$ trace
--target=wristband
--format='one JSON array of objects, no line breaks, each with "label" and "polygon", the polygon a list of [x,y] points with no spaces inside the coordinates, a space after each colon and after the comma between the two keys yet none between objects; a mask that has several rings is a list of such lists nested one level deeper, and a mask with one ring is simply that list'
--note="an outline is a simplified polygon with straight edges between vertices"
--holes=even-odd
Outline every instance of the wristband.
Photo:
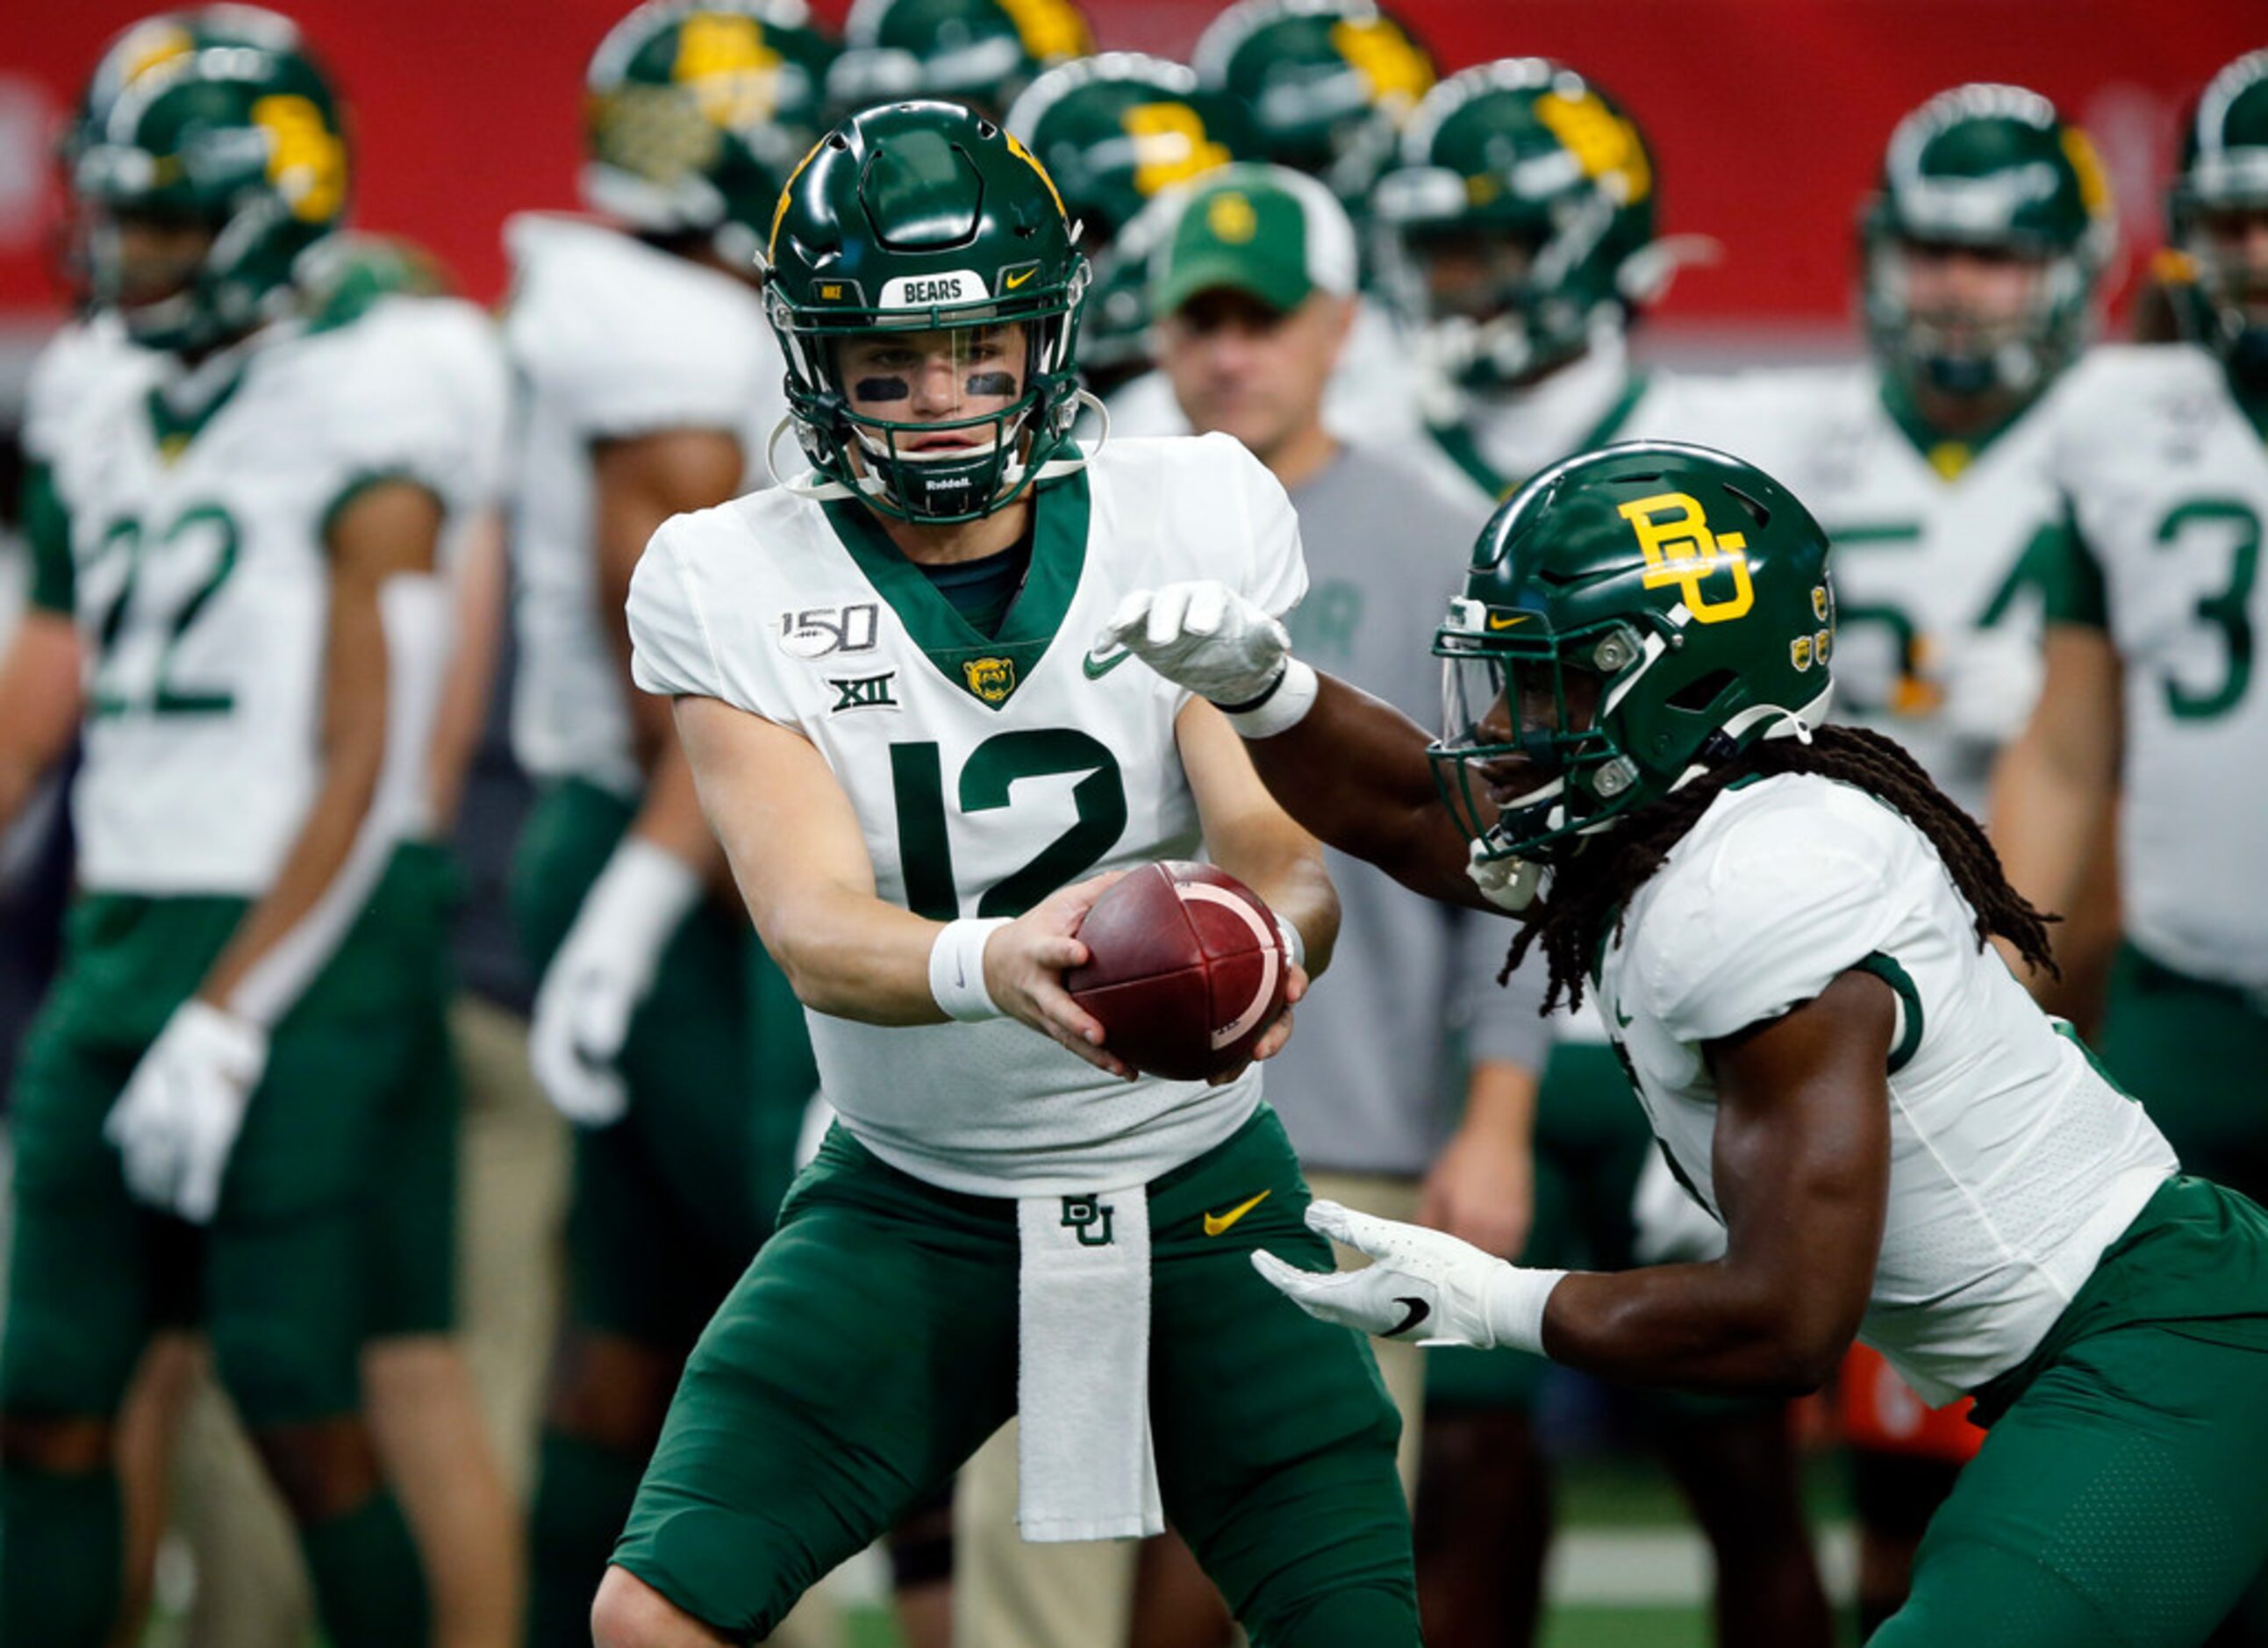
[{"label": "wristband", "polygon": [[1313,668],[1300,659],[1291,657],[1270,687],[1252,701],[1224,711],[1232,727],[1243,739],[1264,739],[1286,731],[1301,721],[1314,706],[1319,691],[1319,678]]},{"label": "wristband", "polygon": [[1304,940],[1296,926],[1287,918],[1279,913],[1271,912],[1291,963],[1293,966],[1304,968],[1305,956]]},{"label": "wristband", "polygon": [[1009,918],[959,919],[944,924],[932,945],[928,960],[928,977],[932,997],[949,1019],[958,1022],[976,1022],[1003,1016],[1003,1011],[992,999],[983,974],[983,951],[993,932],[1009,924]]},{"label": "wristband", "polygon": [[1494,1345],[1543,1356],[1543,1323],[1549,1296],[1568,1272],[1564,1270],[1528,1268],[1501,1263],[1491,1270],[1485,1289],[1484,1312]]}]

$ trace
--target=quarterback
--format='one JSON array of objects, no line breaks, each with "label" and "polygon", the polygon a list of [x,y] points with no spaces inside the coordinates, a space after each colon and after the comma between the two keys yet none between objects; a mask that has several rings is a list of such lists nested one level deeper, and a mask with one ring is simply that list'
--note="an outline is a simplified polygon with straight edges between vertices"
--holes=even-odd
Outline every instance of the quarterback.
[{"label": "quarterback", "polygon": [[1835,616],[1824,536],[1798,500],[1756,469],[1705,448],[1645,441],[1573,459],[1535,477],[1490,522],[1435,644],[1446,661],[1442,739],[1292,658],[1279,624],[1218,587],[1145,592],[1103,632],[1181,682],[1243,705],[1255,765],[1307,826],[1432,897],[1512,908],[1528,920],[1513,954],[1540,944],[1555,994],[1595,994],[1661,1149],[1681,1183],[1727,1230],[1721,1258],[1606,1274],[1519,1268],[1446,1236],[1319,1202],[1308,1223],[1374,1255],[1372,1269],[1333,1276],[1264,1253],[1254,1263],[1322,1319],[1459,1344],[1516,1347],[1615,1380],[1732,1391],[1812,1389],[1860,1334],[1929,1401],[1969,1393],[1991,1435],[1928,1529],[1907,1604],[1874,1637],[1876,1644],[2194,1644],[2213,1627],[2268,1550],[2268,1216],[2239,1194],[2181,1173],[2167,1141],[2062,1024],[2040,1012],[1987,941],[2045,962],[2045,923],[2007,884],[1979,826],[1881,734],[1826,725]]},{"label": "quarterback", "polygon": [[807,1009],[823,1090],[842,1118],[693,1354],[593,1614],[607,1648],[761,1638],[801,1592],[925,1494],[1015,1412],[1022,1418],[1020,1526],[1038,1541],[1139,1536],[1173,1519],[1261,1643],[1414,1644],[1418,1636],[1406,1517],[1393,1463],[1397,1423],[1360,1341],[1284,1308],[1247,1261],[1266,1242],[1327,1265],[1293,1157],[1249,1067],[1208,1083],[1132,1078],[1061,984],[1086,951],[1070,935],[1114,868],[1205,851],[1261,892],[1320,968],[1337,921],[1319,848],[1267,798],[1220,713],[1090,638],[1138,582],[1211,575],[1258,612],[1288,610],[1306,583],[1294,516],[1273,477],[1226,438],[1133,442],[1089,454],[1071,444],[1076,325],[1087,274],[1048,174],[995,124],[959,107],[918,101],[866,111],[830,132],[792,178],[772,225],[764,286],[809,473],[662,527],[634,575],[628,614],[638,684],[670,698],[702,798],[760,932]]}]

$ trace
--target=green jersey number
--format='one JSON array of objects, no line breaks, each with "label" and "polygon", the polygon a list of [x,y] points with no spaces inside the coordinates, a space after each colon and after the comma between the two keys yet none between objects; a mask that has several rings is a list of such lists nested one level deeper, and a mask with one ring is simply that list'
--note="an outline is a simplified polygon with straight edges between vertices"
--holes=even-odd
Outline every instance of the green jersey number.
[{"label": "green jersey number", "polygon": [[2205,690],[2168,670],[2161,671],[2161,683],[2169,713],[2179,720],[2219,718],[2236,706],[2248,689],[2253,664],[2254,632],[2250,606],[2259,561],[2263,530],[2258,514],[2245,502],[2229,499],[2198,499],[2177,506],[2161,521],[2155,537],[2161,550],[2181,546],[2186,540],[2220,541],[2230,548],[2228,580],[2218,592],[2199,596],[2192,610],[2197,619],[2219,634],[2222,667],[2217,684]]},{"label": "green jersey number", "polygon": [[[965,816],[1008,808],[1018,780],[1081,773],[1072,790],[1075,822],[1023,865],[983,892],[975,913],[980,917],[1018,916],[1099,862],[1118,841],[1128,819],[1128,807],[1120,767],[1110,749],[1089,735],[1073,729],[1020,729],[999,733],[976,747],[961,770],[957,786],[958,809]],[[901,858],[909,909],[930,920],[952,920],[961,915],[947,831],[946,792],[937,743],[894,743],[890,750]]]},{"label": "green jersey number", "polygon": [[[175,679],[176,655],[181,642],[235,569],[241,536],[232,516],[218,504],[208,504],[187,510],[153,541],[136,519],[124,518],[112,525],[80,576],[96,573],[117,556],[125,561],[116,595],[93,623],[98,661],[91,698],[92,713],[98,717],[139,712],[159,715],[225,714],[233,708],[232,691],[183,688]],[[118,644],[129,633],[151,628],[163,629],[158,661],[146,692],[130,692],[119,681]],[[160,564],[208,564],[206,573],[165,610],[150,610],[160,605],[145,575],[153,558]]]}]

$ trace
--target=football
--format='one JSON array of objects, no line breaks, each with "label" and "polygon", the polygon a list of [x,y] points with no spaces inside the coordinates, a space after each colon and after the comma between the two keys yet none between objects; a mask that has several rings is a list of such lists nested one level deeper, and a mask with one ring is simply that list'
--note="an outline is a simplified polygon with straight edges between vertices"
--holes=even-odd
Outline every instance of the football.
[{"label": "football", "polygon": [[1089,962],[1065,975],[1072,998],[1104,1025],[1106,1047],[1143,1072],[1172,1079],[1195,1080],[1232,1068],[1245,1059],[1284,1003],[1291,959],[1268,905],[1237,879],[1207,863],[1168,861],[1141,866],[1111,886],[1089,911],[1075,935],[1090,950]]}]

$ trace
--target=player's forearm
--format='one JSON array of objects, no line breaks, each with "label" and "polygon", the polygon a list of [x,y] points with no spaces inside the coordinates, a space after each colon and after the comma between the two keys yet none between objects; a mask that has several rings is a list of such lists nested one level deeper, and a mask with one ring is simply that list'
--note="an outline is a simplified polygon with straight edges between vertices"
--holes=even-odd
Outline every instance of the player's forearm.
[{"label": "player's forearm", "polygon": [[1837,1312],[1796,1275],[1771,1278],[1751,1275],[1729,1258],[1706,1263],[1649,1267],[1618,1273],[1571,1273],[1552,1291],[1544,1313],[1543,1346],[1552,1359],[1594,1376],[1634,1385],[1793,1396],[1816,1389],[1830,1375],[1855,1334],[1857,1323]]},{"label": "player's forearm", "polygon": [[2107,834],[2107,822],[2115,801],[2115,775],[2106,767],[2058,757],[2049,739],[2035,728],[2007,747],[1994,773],[1991,807],[1991,834],[2009,883],[2043,911],[2058,914],[2072,907],[2084,883],[2091,855]]},{"label": "player's forearm", "polygon": [[383,711],[375,728],[359,728],[328,750],[320,787],[273,884],[248,912],[196,993],[205,1001],[230,1009],[246,978],[306,922],[346,867],[372,809],[384,757]]},{"label": "player's forearm", "polygon": [[435,721],[426,780],[437,832],[446,834],[453,826],[461,802],[464,787],[485,732],[506,615],[509,580],[500,521],[491,513],[479,521],[469,536],[462,568],[456,580],[457,607],[454,644]]},{"label": "player's forearm", "polygon": [[801,1004],[818,1013],[872,1024],[900,1026],[939,1024],[947,1019],[932,993],[928,962],[941,926],[869,895],[836,890],[807,893],[766,909],[750,900],[759,932]]},{"label": "player's forearm", "polygon": [[47,772],[61,759],[77,729],[81,713],[77,636],[71,621],[59,615],[35,610],[26,613],[0,665],[0,831],[8,828],[20,814]]},{"label": "player's forearm", "polygon": [[1430,736],[1416,723],[1390,706],[1323,674],[1315,704],[1300,721],[1281,734],[1245,743],[1255,767],[1277,801],[1307,830],[1329,845],[1374,864],[1414,891],[1440,900],[1487,908],[1464,874],[1469,846],[1439,798],[1426,752]]}]

